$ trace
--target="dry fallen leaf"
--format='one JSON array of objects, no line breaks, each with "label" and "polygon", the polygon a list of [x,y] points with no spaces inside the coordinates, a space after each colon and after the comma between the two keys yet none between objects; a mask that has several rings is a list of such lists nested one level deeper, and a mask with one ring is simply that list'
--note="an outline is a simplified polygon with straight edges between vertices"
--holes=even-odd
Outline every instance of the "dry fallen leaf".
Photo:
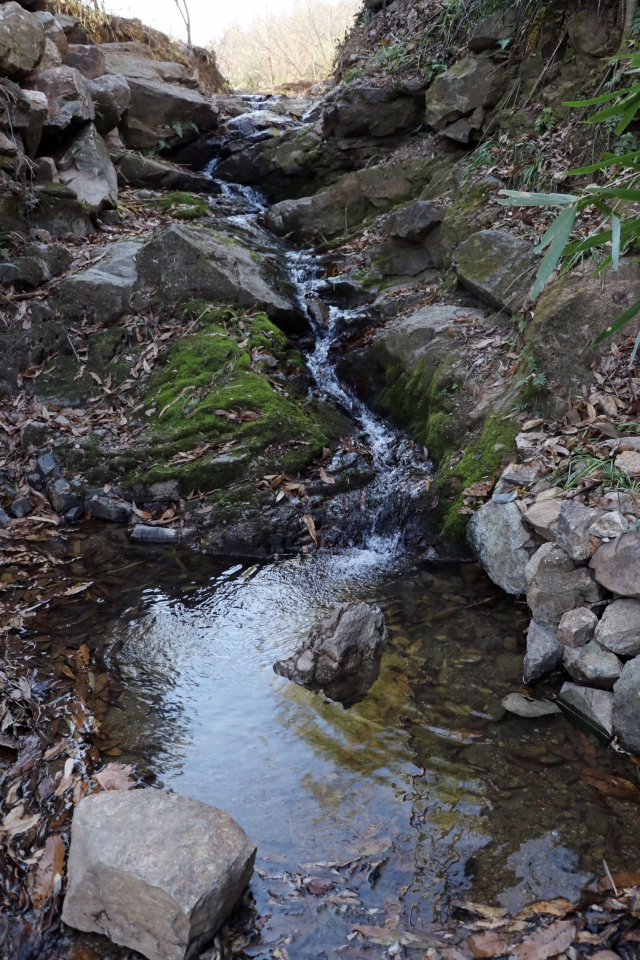
[{"label": "dry fallen leaf", "polygon": [[329,474],[326,471],[323,467],[320,467],[319,474],[321,479],[323,483],[328,484],[334,485],[336,482],[334,478]]},{"label": "dry fallen leaf", "polygon": [[568,900],[563,898],[559,898],[551,901],[540,901],[532,904],[526,907],[517,914],[517,918],[522,919],[542,914],[548,914],[559,918],[563,918],[574,910],[574,905]]},{"label": "dry fallen leaf", "polygon": [[549,926],[537,930],[515,947],[511,953],[519,960],[547,960],[562,953],[570,947],[576,935],[575,925],[569,921],[557,920]]},{"label": "dry fallen leaf", "polygon": [[4,835],[9,839],[13,837],[27,832],[40,821],[40,815],[36,814],[24,817],[24,805],[22,803],[11,809],[0,826],[0,835]]},{"label": "dry fallen leaf", "polygon": [[49,836],[46,841],[44,850],[38,864],[33,889],[31,893],[31,900],[34,908],[38,909],[51,897],[56,895],[60,891],[64,870],[65,848],[63,840],[60,836]]},{"label": "dry fallen leaf", "polygon": [[105,791],[115,790],[126,791],[131,789],[135,784],[134,780],[129,779],[129,775],[133,769],[131,765],[127,765],[111,762],[99,773],[93,777]]},{"label": "dry fallen leaf", "polygon": [[510,952],[510,943],[506,940],[495,931],[488,930],[482,933],[472,935],[467,942],[467,944],[473,956],[477,960],[502,956]]},{"label": "dry fallen leaf", "polygon": [[314,521],[310,515],[306,514],[302,517],[312,538],[317,547],[317,535]]}]

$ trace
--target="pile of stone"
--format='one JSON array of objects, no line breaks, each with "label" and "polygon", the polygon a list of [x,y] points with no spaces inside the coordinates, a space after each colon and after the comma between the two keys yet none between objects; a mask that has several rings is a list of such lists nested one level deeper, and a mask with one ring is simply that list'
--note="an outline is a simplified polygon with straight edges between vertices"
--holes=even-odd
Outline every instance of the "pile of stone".
[{"label": "pile of stone", "polygon": [[[523,678],[527,686],[561,669],[571,678],[562,687],[558,698],[568,711],[578,715],[632,754],[640,754],[640,531],[638,506],[629,494],[614,492],[598,499],[602,507],[585,504],[586,494],[567,493],[526,475],[526,465],[507,466],[490,500],[477,510],[468,524],[468,541],[493,581],[513,595],[525,594],[533,618],[529,626]],[[525,499],[518,499],[517,484],[531,487]]]},{"label": "pile of stone", "polygon": [[[117,207],[119,180],[136,186],[136,166],[129,164],[127,177],[117,169],[128,150],[181,150],[217,126],[218,112],[209,98],[202,95],[193,72],[180,63],[155,61],[144,43],[94,43],[75,17],[25,9],[25,5],[12,1],[0,5],[0,172],[0,211],[5,227],[13,228],[1,191],[8,187],[7,175],[27,177],[34,181],[40,208],[49,200],[77,200],[76,221],[87,221]],[[74,231],[66,222],[58,227],[47,227],[55,236],[86,235],[91,232],[89,221]],[[144,185],[150,171],[142,171],[139,185]],[[160,174],[155,168],[150,173],[157,178]]]}]

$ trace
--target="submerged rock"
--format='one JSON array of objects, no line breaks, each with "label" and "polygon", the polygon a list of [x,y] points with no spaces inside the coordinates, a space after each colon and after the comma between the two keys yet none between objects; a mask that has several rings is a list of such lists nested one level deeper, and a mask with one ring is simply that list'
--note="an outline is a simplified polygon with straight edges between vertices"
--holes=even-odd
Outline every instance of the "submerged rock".
[{"label": "submerged rock", "polygon": [[304,642],[289,659],[275,662],[273,671],[292,681],[314,689],[321,689],[331,698],[347,705],[362,699],[379,674],[380,658],[383,646],[389,634],[380,608],[361,602],[349,602],[341,604],[312,628]]},{"label": "submerged rock", "polygon": [[502,706],[511,713],[526,718],[539,718],[556,714],[561,712],[560,708],[553,702],[541,700],[537,700],[531,697],[515,692],[508,695],[502,702]]},{"label": "submerged rock", "polygon": [[63,909],[63,922],[76,929],[103,934],[153,960],[187,960],[195,956],[225,920],[252,876],[256,847],[240,827],[226,812],[183,795],[150,789],[127,792],[112,791],[85,798],[74,810],[67,888]]}]

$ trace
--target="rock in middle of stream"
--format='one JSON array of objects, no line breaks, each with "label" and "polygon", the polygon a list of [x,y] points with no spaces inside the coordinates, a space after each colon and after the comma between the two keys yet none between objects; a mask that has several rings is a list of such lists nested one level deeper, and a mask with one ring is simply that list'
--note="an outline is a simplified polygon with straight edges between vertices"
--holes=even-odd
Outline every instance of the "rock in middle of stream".
[{"label": "rock in middle of stream", "polygon": [[274,671],[283,677],[314,690],[322,689],[329,698],[348,706],[362,700],[379,675],[382,647],[388,636],[388,631],[384,617],[379,608],[363,602],[345,602],[338,606],[311,629],[306,639],[290,658],[274,663]]}]

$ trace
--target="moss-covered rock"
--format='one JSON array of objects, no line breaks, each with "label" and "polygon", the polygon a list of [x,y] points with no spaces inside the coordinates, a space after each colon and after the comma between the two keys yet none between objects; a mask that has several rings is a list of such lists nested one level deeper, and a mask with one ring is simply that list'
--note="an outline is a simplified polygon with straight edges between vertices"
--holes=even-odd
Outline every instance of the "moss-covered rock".
[{"label": "moss-covered rock", "polygon": [[192,193],[176,191],[171,191],[154,200],[147,202],[146,206],[165,212],[169,212],[172,218],[178,220],[192,220],[207,216],[210,212],[210,208],[206,200]]},{"label": "moss-covered rock", "polygon": [[502,187],[501,182],[492,178],[464,186],[460,196],[448,208],[441,226],[440,242],[442,254],[442,265],[446,267],[450,266],[455,249],[472,234],[488,227],[499,218],[499,207],[488,207],[488,199]]}]

